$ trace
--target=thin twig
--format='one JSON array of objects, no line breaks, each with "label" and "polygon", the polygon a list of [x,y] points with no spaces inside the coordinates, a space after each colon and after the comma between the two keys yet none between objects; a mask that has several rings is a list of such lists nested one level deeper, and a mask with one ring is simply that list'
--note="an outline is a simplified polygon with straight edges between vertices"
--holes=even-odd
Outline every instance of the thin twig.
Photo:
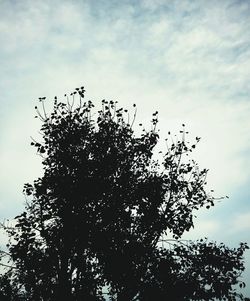
[{"label": "thin twig", "polygon": [[134,117],[133,115],[133,120],[131,124],[131,128],[132,128],[136,117],[137,111],[137,106],[135,109]]},{"label": "thin twig", "polygon": [[17,267],[8,265],[1,263],[0,262],[0,266],[9,267],[7,268],[14,269],[19,269]]}]

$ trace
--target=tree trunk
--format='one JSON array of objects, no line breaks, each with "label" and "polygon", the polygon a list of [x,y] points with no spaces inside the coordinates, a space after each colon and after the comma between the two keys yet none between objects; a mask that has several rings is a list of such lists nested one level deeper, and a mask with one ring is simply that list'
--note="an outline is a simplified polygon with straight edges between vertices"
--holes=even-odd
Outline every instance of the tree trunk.
[{"label": "tree trunk", "polygon": [[68,271],[68,259],[65,253],[62,257],[60,271],[59,270],[58,280],[58,284],[56,294],[56,299],[54,299],[58,301],[62,300],[73,301],[73,299],[71,287],[71,283]]}]

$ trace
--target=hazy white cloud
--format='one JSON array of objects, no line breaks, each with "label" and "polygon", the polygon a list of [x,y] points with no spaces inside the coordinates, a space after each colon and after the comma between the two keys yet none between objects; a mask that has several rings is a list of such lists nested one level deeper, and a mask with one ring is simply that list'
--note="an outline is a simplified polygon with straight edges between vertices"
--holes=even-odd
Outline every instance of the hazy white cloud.
[{"label": "hazy white cloud", "polygon": [[[45,95],[61,94],[83,83],[87,83],[87,89],[94,98],[115,97],[120,99],[122,103],[130,105],[135,101],[144,110],[137,117],[145,120],[150,118],[150,112],[159,108],[162,133],[162,137],[170,126],[177,131],[180,124],[184,121],[193,133],[204,137],[200,147],[200,159],[205,166],[210,167],[214,184],[224,190],[238,186],[247,181],[249,177],[247,165],[249,161],[246,155],[250,145],[248,137],[250,126],[249,116],[250,108],[247,99],[249,92],[250,51],[248,45],[248,32],[247,17],[244,13],[248,6],[241,4],[236,7],[232,1],[226,1],[217,5],[202,5],[193,3],[165,5],[165,1],[146,1],[141,3],[141,8],[130,4],[124,5],[120,8],[116,5],[102,8],[89,2],[83,4],[71,2],[57,2],[53,5],[46,1],[33,3],[25,1],[20,4],[3,4],[2,16],[0,24],[3,66],[8,75],[3,77],[4,109],[8,108],[7,99],[13,108],[8,115],[3,115],[4,135],[18,138],[8,144],[6,139],[2,150],[4,159],[14,152],[7,153],[10,145],[15,145],[14,151],[19,155],[12,155],[11,162],[5,159],[14,169],[17,164],[28,164],[19,158],[27,155],[27,138],[31,134],[29,130],[37,127],[30,126],[32,112],[28,107],[35,97]],[[16,122],[22,123],[22,127],[15,127]],[[235,17],[239,14],[243,14],[243,19]],[[107,15],[107,8],[111,9]]]},{"label": "hazy white cloud", "polygon": [[242,213],[237,215],[233,221],[232,227],[231,230],[232,231],[235,233],[236,232],[246,231],[250,231],[250,211],[248,212]]},{"label": "hazy white cloud", "polygon": [[221,228],[220,222],[216,220],[212,220],[200,219],[198,223],[197,220],[194,225],[196,226],[190,230],[187,234],[186,232],[183,237],[186,239],[196,240],[197,239],[206,237],[209,239],[214,239],[216,238],[216,234]]},{"label": "hazy white cloud", "polygon": [[[13,155],[11,161],[4,159],[14,169],[17,164],[28,164],[19,158],[27,155],[27,137],[31,134],[29,130],[37,127],[33,121],[34,127],[30,125],[32,112],[27,109],[33,98],[43,95],[61,94],[83,83],[87,83],[87,89],[94,98],[115,97],[120,99],[122,103],[130,105],[135,101],[144,111],[138,114],[138,119],[147,120],[154,109],[159,109],[163,138],[169,127],[177,131],[180,124],[186,122],[192,133],[204,137],[198,157],[204,165],[210,168],[214,185],[224,189],[237,187],[248,180],[249,173],[246,167],[249,162],[246,153],[250,145],[248,137],[250,126],[249,116],[250,108],[247,99],[249,92],[248,80],[250,67],[247,17],[234,18],[235,15],[244,13],[247,7],[242,4],[235,7],[233,2],[226,1],[217,5],[202,5],[195,3],[165,5],[165,1],[142,1],[142,8],[128,4],[121,7],[114,5],[107,16],[107,7],[95,6],[89,2],[82,4],[71,2],[57,2],[53,5],[46,1],[33,3],[26,1],[15,5],[5,4],[0,24],[2,46],[4,45],[2,58],[3,66],[8,76],[3,77],[4,103],[7,98],[14,109],[2,120],[5,130],[5,136],[19,137],[8,144],[6,139],[2,151],[5,159],[10,145],[15,145],[14,151],[19,155]],[[22,123],[22,127],[15,127],[16,122]]]}]

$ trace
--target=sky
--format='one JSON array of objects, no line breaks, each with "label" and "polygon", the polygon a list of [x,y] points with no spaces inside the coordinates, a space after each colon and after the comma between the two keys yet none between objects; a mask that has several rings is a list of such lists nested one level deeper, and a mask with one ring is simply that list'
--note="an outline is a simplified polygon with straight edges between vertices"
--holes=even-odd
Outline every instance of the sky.
[{"label": "sky", "polygon": [[[91,99],[98,108],[102,99],[117,100],[122,107],[132,110],[133,102],[137,104],[137,121],[149,126],[152,114],[155,110],[159,110],[159,125],[162,151],[166,150],[163,142],[169,130],[177,135],[184,122],[191,141],[197,136],[202,138],[193,156],[202,168],[209,168],[208,187],[214,190],[216,197],[226,196],[230,197],[216,203],[214,209],[197,211],[194,230],[185,235],[185,238],[195,239],[203,237],[237,247],[240,241],[250,243],[250,98],[250,1],[216,0],[204,1],[147,0],[129,1],[90,1],[28,1],[0,0],[0,161],[1,165],[0,178],[0,221],[11,219],[23,210],[25,202],[22,192],[23,184],[32,181],[42,174],[41,159],[30,145],[31,137],[39,138],[40,123],[34,118],[38,97],[46,96],[48,108],[56,94],[59,99],[66,93],[73,91],[76,87],[85,86],[87,99]],[[243,276],[247,286],[244,293],[250,297],[250,252],[246,251],[246,270]],[[6,238],[0,232],[0,245],[4,245]]]}]

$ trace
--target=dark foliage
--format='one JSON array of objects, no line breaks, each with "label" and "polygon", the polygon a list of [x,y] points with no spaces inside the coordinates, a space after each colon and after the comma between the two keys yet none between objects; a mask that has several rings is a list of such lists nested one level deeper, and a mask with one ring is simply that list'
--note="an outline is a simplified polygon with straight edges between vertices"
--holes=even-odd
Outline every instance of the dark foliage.
[{"label": "dark foliage", "polygon": [[[245,285],[238,279],[243,269],[243,253],[247,246],[243,243],[236,249],[231,249],[222,244],[217,244],[203,240],[192,242],[181,241],[182,234],[193,226],[194,211],[204,206],[208,208],[214,205],[215,199],[204,190],[207,170],[200,170],[195,162],[188,159],[200,138],[192,146],[186,141],[186,134],[184,125],[180,140],[171,142],[161,161],[154,160],[153,151],[158,141],[157,122],[157,112],[153,114],[151,130],[143,130],[137,137],[133,130],[136,108],[132,121],[127,110],[118,109],[116,102],[102,100],[102,108],[94,119],[92,101],[84,102],[84,87],[76,90],[65,103],[58,102],[55,97],[53,112],[48,115],[44,108],[44,98],[40,98],[43,114],[36,108],[39,117],[42,121],[41,131],[44,142],[32,142],[43,159],[44,175],[32,184],[24,184],[24,192],[27,197],[26,210],[15,218],[16,223],[13,228],[6,227],[10,237],[8,249],[9,261],[14,264],[1,279],[1,300],[75,300],[102,301],[105,295],[112,300],[124,301],[179,300],[233,300],[244,298],[236,292],[235,285]],[[77,96],[80,100],[75,104]]]}]

